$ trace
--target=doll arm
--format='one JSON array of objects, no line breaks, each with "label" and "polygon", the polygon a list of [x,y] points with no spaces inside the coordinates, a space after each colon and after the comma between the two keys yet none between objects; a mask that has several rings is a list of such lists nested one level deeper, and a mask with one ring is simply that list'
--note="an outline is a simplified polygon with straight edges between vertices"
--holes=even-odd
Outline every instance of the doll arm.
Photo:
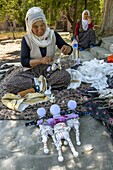
[{"label": "doll arm", "polygon": [[80,117],[77,115],[79,114],[77,114],[71,113],[73,114],[66,115],[66,120],[72,119],[76,118],[75,119]]},{"label": "doll arm", "polygon": [[39,126],[41,124],[43,124],[43,119],[41,119],[37,121],[36,125]]}]

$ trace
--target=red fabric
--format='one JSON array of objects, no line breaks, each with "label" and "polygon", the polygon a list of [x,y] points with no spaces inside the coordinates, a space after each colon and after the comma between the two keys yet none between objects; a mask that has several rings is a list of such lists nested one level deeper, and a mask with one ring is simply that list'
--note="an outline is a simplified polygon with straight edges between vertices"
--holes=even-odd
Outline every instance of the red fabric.
[{"label": "red fabric", "polygon": [[80,22],[79,20],[76,25],[75,31],[75,35],[78,35],[79,34]]},{"label": "red fabric", "polygon": [[107,57],[107,62],[109,63],[113,63],[113,54]]},{"label": "red fabric", "polygon": [[[78,35],[79,34],[80,22],[79,20],[76,25],[75,31],[75,35]],[[92,21],[89,25],[88,23],[88,28],[93,28],[93,26]]]}]

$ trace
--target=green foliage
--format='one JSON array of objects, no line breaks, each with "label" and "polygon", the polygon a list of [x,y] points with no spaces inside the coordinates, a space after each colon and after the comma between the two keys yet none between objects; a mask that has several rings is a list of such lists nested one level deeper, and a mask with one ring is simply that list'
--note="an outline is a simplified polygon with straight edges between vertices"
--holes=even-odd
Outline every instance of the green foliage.
[{"label": "green foliage", "polygon": [[[95,24],[99,24],[101,19],[101,8],[100,4],[101,6],[100,1],[100,0],[91,0],[87,0],[87,9],[90,11],[91,17],[93,20]],[[85,5],[84,0],[79,0],[77,11],[77,19],[80,19],[82,17],[82,13],[85,8]],[[104,1],[102,0],[101,0],[101,1]]]},{"label": "green foliage", "polygon": [[10,18],[10,20],[14,20],[18,17],[18,13],[19,7],[18,9],[19,3],[18,5],[18,0],[1,0],[1,5],[2,3],[1,7],[0,20],[4,21],[5,20]]},{"label": "green foliage", "polygon": [[101,13],[102,13],[104,2],[104,0],[100,0],[100,9]]},{"label": "green foliage", "polygon": [[[42,8],[45,14],[49,25],[53,25],[60,19],[61,15],[66,15],[69,20],[71,24],[75,23],[78,18],[81,18],[82,11],[84,10],[85,6],[85,0],[61,0],[63,1],[59,0],[0,0],[0,4],[2,4],[0,7],[0,20],[3,21],[7,19],[8,18],[11,20],[16,20],[19,24],[23,25],[24,23],[25,16],[28,9],[34,6],[38,6]],[[101,19],[101,15],[102,7],[103,0],[87,0],[87,9],[90,10],[91,14],[91,16],[96,24],[100,23]]]}]

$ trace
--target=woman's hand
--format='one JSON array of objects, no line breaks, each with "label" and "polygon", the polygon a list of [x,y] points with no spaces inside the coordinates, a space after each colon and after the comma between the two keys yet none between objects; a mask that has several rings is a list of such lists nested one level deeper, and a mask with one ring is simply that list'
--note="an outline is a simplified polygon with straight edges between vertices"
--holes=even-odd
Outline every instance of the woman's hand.
[{"label": "woman's hand", "polygon": [[71,47],[67,45],[63,45],[61,49],[61,50],[64,55],[68,55],[71,51]]},{"label": "woman's hand", "polygon": [[77,34],[76,38],[77,42],[79,42],[79,38]]},{"label": "woman's hand", "polygon": [[46,57],[35,59],[30,60],[30,66],[33,68],[37,66],[37,65],[44,64],[49,64],[52,60],[53,62],[53,58],[51,57],[46,56]]},{"label": "woman's hand", "polygon": [[53,62],[53,58],[51,57],[46,56],[42,58],[41,59],[41,63],[44,64],[49,64],[52,60]]},{"label": "woman's hand", "polygon": [[88,18],[88,24],[92,23],[91,22],[91,19],[88,15],[87,20]]}]

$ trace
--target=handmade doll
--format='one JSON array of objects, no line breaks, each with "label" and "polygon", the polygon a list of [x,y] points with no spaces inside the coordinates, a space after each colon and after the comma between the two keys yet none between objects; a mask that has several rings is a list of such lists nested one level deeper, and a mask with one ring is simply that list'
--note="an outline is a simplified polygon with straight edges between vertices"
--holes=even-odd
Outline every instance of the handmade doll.
[{"label": "handmade doll", "polygon": [[53,104],[50,108],[50,112],[53,116],[53,120],[52,124],[51,124],[54,129],[54,133],[56,140],[56,146],[58,153],[58,161],[62,162],[64,159],[62,155],[61,146],[61,140],[63,139],[67,141],[74,156],[75,157],[79,156],[78,155],[78,153],[75,149],[70,138],[69,133],[69,128],[66,124],[66,116],[61,116],[60,113],[60,109],[59,105],[55,104]]},{"label": "handmade doll", "polygon": [[39,118],[39,120],[38,120],[36,125],[39,126],[42,139],[42,141],[44,145],[44,153],[47,154],[49,153],[49,148],[48,150],[47,144],[48,136],[50,135],[52,138],[55,145],[56,141],[54,135],[52,126],[50,126],[48,120],[50,120],[45,117],[46,113],[46,110],[42,107],[37,110],[37,114]]},{"label": "handmade doll", "polygon": [[61,70],[62,69],[61,64],[61,58],[59,58],[55,60],[51,66],[48,66],[47,71],[47,77],[48,77],[56,70]]},{"label": "handmade doll", "polygon": [[[80,124],[78,120],[79,116],[78,117],[75,110],[77,106],[77,105],[76,101],[72,100],[69,100],[67,105],[69,110],[68,112],[69,113],[65,115],[69,117],[68,118],[67,122],[66,122],[70,130],[72,129],[70,128],[73,128],[75,132],[76,136],[76,143],[77,145],[81,145],[81,143],[79,137],[80,133],[79,135],[79,128]],[[76,118],[70,118],[74,115],[76,115]]]}]

